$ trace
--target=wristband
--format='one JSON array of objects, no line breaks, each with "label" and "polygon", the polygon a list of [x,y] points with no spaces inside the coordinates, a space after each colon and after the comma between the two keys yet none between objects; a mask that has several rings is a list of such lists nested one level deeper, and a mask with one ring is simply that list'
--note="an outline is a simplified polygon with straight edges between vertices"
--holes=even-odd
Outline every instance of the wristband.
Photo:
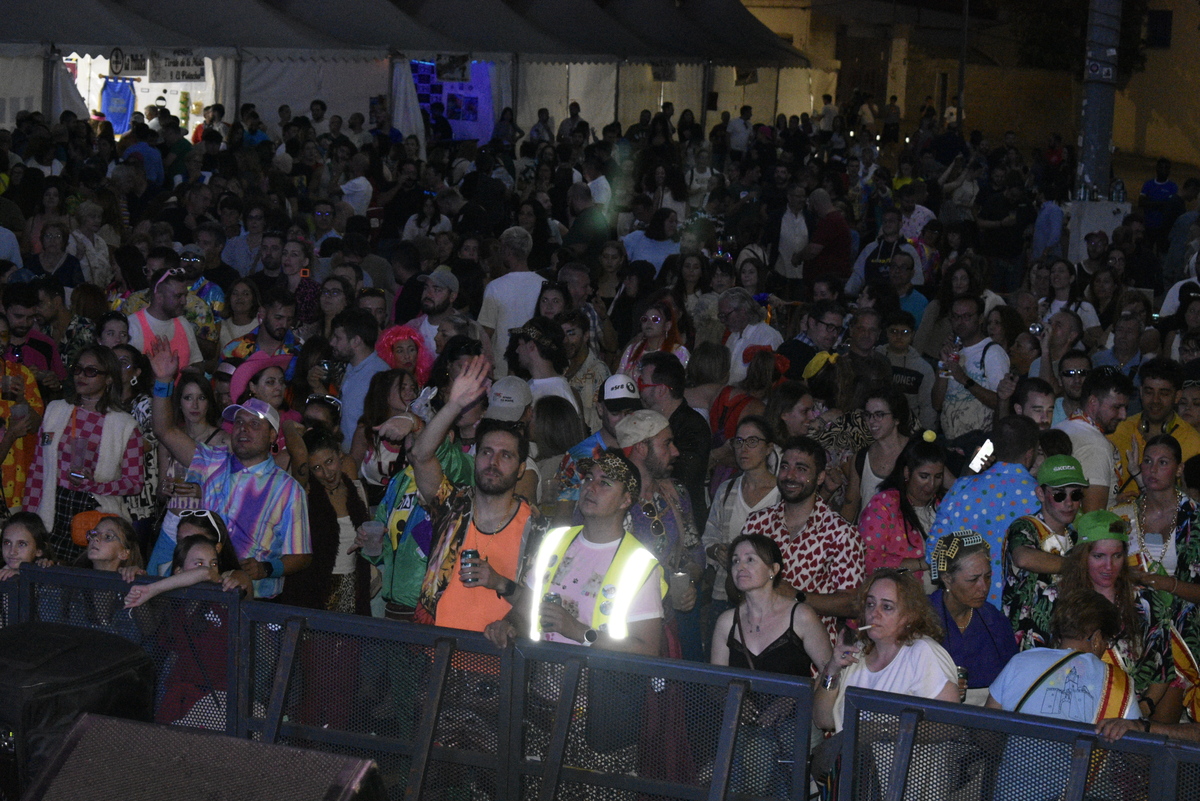
[{"label": "wristband", "polygon": [[172,381],[161,381],[156,379],[153,384],[152,391],[152,396],[158,398],[171,398],[174,386]]},{"label": "wristband", "polygon": [[1150,733],[1151,729],[1151,723],[1150,719],[1146,718],[1141,721],[1144,727],[1145,733]]},{"label": "wristband", "polygon": [[281,557],[272,557],[268,562],[271,566],[272,572],[270,577],[283,579],[285,572],[284,564]]},{"label": "wristband", "polygon": [[963,385],[965,389],[969,390],[973,387],[977,385],[976,381],[970,378],[969,377]]}]

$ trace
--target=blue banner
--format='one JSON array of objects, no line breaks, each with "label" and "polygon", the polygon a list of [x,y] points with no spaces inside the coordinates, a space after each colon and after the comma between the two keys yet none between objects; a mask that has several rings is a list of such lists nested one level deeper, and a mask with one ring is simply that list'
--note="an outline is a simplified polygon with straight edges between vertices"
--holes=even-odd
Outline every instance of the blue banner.
[{"label": "blue banner", "polygon": [[120,136],[126,133],[130,128],[132,115],[136,108],[136,94],[133,81],[112,77],[106,78],[101,93],[101,110],[107,120],[112,124],[115,135]]}]

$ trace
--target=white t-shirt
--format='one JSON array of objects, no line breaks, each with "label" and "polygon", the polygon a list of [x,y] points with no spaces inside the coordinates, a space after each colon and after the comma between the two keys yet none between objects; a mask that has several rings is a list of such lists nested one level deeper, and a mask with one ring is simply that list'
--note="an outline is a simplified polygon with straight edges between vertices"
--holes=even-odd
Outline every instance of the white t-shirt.
[{"label": "white t-shirt", "polygon": [[571,402],[577,413],[583,414],[579,400],[566,378],[559,376],[553,376],[548,378],[536,379],[529,379],[528,383],[534,403],[541,397],[556,396],[566,399]]},{"label": "white t-shirt", "polygon": [[[941,417],[942,426],[947,438],[953,439],[969,432],[990,427],[993,415],[993,411],[976,398],[970,391],[952,377],[948,382]],[[994,391],[1009,369],[1009,358],[1003,347],[984,336],[979,342],[960,350],[959,362],[969,378],[986,389]]]},{"label": "white t-shirt", "polygon": [[177,353],[181,367],[201,362],[203,358],[192,325],[182,317],[165,320],[159,320],[149,314],[148,309],[142,309],[129,317],[129,327],[130,345],[145,354],[146,346],[140,321],[144,319],[148,323],[151,330],[156,335],[165,337],[172,342],[175,332],[176,319],[180,322],[186,338],[189,350],[186,354],[181,352]]},{"label": "white t-shirt", "polygon": [[731,360],[728,383],[735,386],[746,377],[747,366],[743,361],[743,353],[747,347],[754,345],[767,345],[774,351],[782,344],[783,339],[781,334],[764,321],[760,321],[746,326],[741,333],[731,333],[726,342],[726,347],[730,350]]},{"label": "white t-shirt", "polygon": [[505,352],[508,345],[510,328],[518,328],[534,316],[537,299],[544,279],[538,274],[527,271],[513,272],[490,281],[485,289],[478,321],[483,327],[494,329],[493,344],[493,358],[496,378],[507,375]]},{"label": "white t-shirt", "polygon": [[[599,544],[587,540],[584,533],[580,533],[568,548],[550,586],[550,591],[559,593],[565,611],[590,627],[598,592],[610,597],[616,589],[613,585],[604,586],[603,581],[620,545],[620,540]],[[663,617],[662,597],[660,593],[661,567],[656,567],[633,599],[626,621],[631,623]],[[531,569],[525,576],[525,584],[540,594],[544,577],[535,575]],[[556,633],[544,633],[545,641],[578,644]]]},{"label": "white t-shirt", "polygon": [[592,198],[594,203],[602,208],[606,209],[612,198],[612,190],[608,179],[602,175],[587,184],[592,194]]},{"label": "white t-shirt", "polygon": [[[739,475],[725,481],[718,487],[712,504],[702,540],[705,550],[716,544],[727,545],[740,535],[750,514],[775,505],[780,499],[778,488],[774,487],[753,507],[747,505],[742,492],[743,475]],[[709,560],[716,570],[712,592],[714,599],[728,600],[724,582],[727,574],[726,565]]]},{"label": "white t-shirt", "polygon": [[922,637],[903,647],[890,663],[876,673],[867,668],[865,658],[846,668],[841,675],[833,710],[835,732],[842,731],[846,688],[855,687],[934,700],[947,683],[957,684],[957,669],[953,659],[944,648],[931,638]]},{"label": "white t-shirt", "polygon": [[[1022,713],[1086,723],[1096,722],[1107,665],[1092,654],[1080,654],[1064,664],[1032,693],[1021,709]],[[1056,663],[1069,654],[1068,649],[1036,648],[1014,655],[989,688],[990,695],[1007,711],[1014,711],[1021,699],[1035,682]],[[1135,695],[1130,692],[1130,699],[1121,717],[1132,720],[1140,717]]]},{"label": "white t-shirt", "polygon": [[1072,443],[1072,454],[1080,463],[1090,486],[1104,486],[1110,491],[1110,499],[1116,498],[1118,491],[1118,477],[1116,469],[1119,459],[1117,448],[1094,424],[1082,419],[1066,419],[1053,427],[1067,433]]},{"label": "white t-shirt", "polygon": [[[1100,327],[1100,322],[1096,311],[1093,305],[1086,301],[1079,301],[1068,310],[1075,312],[1080,317],[1085,331],[1093,328]],[[1042,318],[1044,322],[1048,322],[1053,315],[1067,307],[1067,302],[1062,300],[1054,300],[1049,305]]]},{"label": "white t-shirt", "polygon": [[420,333],[429,352],[435,354],[437,353],[435,339],[440,327],[429,322],[428,315],[423,313],[409,322],[409,326],[415,329]]},{"label": "white t-shirt", "polygon": [[349,181],[341,186],[344,200],[353,207],[356,215],[365,216],[373,193],[373,188],[367,178],[360,176]]}]

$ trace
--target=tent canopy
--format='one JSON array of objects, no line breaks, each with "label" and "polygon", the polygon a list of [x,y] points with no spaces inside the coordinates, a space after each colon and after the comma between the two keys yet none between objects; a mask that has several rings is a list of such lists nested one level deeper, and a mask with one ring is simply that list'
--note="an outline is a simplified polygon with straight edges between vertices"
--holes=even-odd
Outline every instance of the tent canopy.
[{"label": "tent canopy", "polygon": [[462,44],[429,28],[403,13],[388,0],[340,0],[336,4],[323,0],[268,0],[271,4],[290,17],[303,20],[307,25],[346,42],[411,52],[452,52],[462,49]]},{"label": "tent canopy", "polygon": [[[326,48],[348,48],[354,46],[312,29],[256,0],[204,0],[200,2],[164,2],[160,0],[121,0],[122,6],[144,18],[173,29],[202,32],[204,45],[219,47],[276,47],[315,49]],[[146,44],[160,44],[152,41]]]},{"label": "tent canopy", "polygon": [[742,3],[735,0],[688,0],[680,6],[681,12],[699,26],[709,32],[720,45],[736,54],[731,58],[739,64],[750,66],[809,67],[810,63],[806,56],[786,43],[755,17]]},{"label": "tent canopy", "polygon": [[[518,13],[548,35],[576,47],[580,53],[595,54],[607,54],[622,59],[636,61],[641,59],[670,57],[672,54],[644,41],[603,11],[593,0],[510,0],[509,4]],[[581,63],[591,59],[580,58]]]},{"label": "tent canopy", "polygon": [[502,53],[517,53],[534,58],[545,55],[560,56],[579,52],[578,48],[571,47],[543,33],[501,0],[391,0],[405,13],[435,31],[459,42],[462,50]]},{"label": "tent canopy", "polygon": [[44,0],[8,0],[5,4],[5,22],[0,27],[0,42],[54,44],[61,49],[91,55],[107,54],[114,46],[125,46],[154,44],[165,47],[185,47],[200,44],[197,39],[180,33],[169,26],[159,25],[109,0],[55,0],[51,3]]}]

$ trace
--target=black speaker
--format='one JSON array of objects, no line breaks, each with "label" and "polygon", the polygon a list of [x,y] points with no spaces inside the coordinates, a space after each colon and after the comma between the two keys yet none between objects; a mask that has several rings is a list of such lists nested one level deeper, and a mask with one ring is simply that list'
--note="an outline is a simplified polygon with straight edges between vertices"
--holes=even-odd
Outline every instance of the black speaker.
[{"label": "black speaker", "polygon": [[152,719],[155,687],[155,668],[149,655],[141,647],[114,634],[80,627],[36,622],[0,628],[0,798],[16,800],[68,729],[82,713],[90,712],[148,721]]},{"label": "black speaker", "polygon": [[206,731],[135,722],[86,714],[70,731],[24,797],[24,801],[164,801],[352,801],[384,801],[387,792],[374,761],[278,745],[263,744]]}]

